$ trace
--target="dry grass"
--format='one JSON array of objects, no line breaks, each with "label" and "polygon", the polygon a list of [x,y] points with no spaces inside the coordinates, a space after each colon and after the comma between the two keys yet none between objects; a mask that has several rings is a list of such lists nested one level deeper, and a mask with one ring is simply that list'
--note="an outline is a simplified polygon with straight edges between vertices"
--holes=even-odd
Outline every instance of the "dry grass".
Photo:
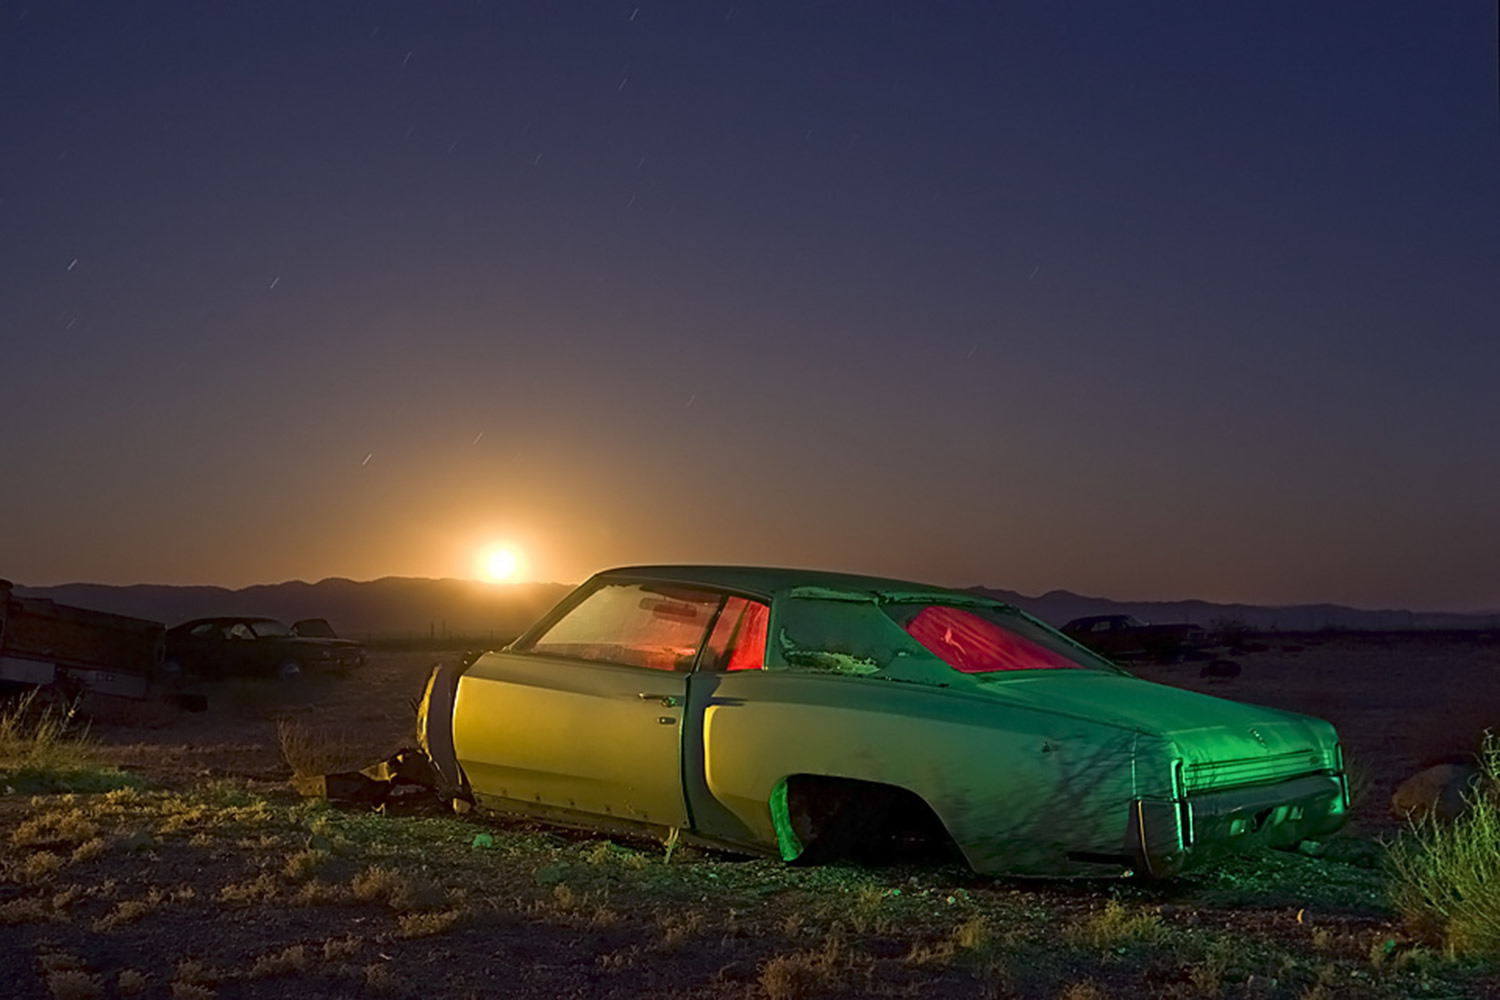
[{"label": "dry grass", "polygon": [[1431,815],[1414,824],[1408,834],[1387,848],[1392,872],[1390,891],[1393,904],[1412,929],[1427,940],[1436,942],[1452,953],[1493,960],[1500,959],[1500,894],[1494,887],[1500,884],[1500,736],[1486,731],[1480,758],[1481,790],[1468,794],[1469,810],[1454,821],[1444,821]]},{"label": "dry grass", "polygon": [[351,934],[341,938],[330,938],[324,941],[322,947],[322,954],[325,961],[334,962],[350,958],[357,954],[364,944],[363,938]]},{"label": "dry grass", "polygon": [[172,985],[174,998],[179,995],[178,986],[183,987],[189,994],[192,989],[202,989],[208,997],[213,995],[212,987],[222,982],[226,977],[222,970],[195,959],[184,959],[177,963]]},{"label": "dry grass", "polygon": [[1108,1000],[1109,995],[1102,986],[1092,980],[1083,980],[1067,986],[1058,996],[1058,1000]]},{"label": "dry grass", "polygon": [[92,837],[76,846],[71,855],[71,861],[76,864],[93,860],[103,855],[108,849],[108,842],[101,837]]},{"label": "dry grass", "polygon": [[22,821],[12,832],[11,843],[19,847],[55,847],[76,845],[94,838],[99,832],[97,824],[87,817],[82,809],[74,808],[65,811],[61,810],[45,812]]},{"label": "dry grass", "polygon": [[51,899],[51,905],[54,911],[61,913],[85,894],[82,887],[76,884],[67,886],[54,893]]},{"label": "dry grass", "polygon": [[101,978],[79,969],[66,969],[49,972],[46,977],[48,993],[53,1000],[101,1000],[105,994],[104,984]]},{"label": "dry grass", "polygon": [[228,884],[221,888],[218,895],[220,900],[225,902],[248,903],[268,902],[278,897],[280,888],[275,879],[267,873],[263,873],[254,879],[245,882]]},{"label": "dry grass", "polygon": [[331,884],[314,879],[303,884],[291,897],[291,903],[302,906],[312,906],[331,905],[347,902],[352,895],[349,889],[343,886]]},{"label": "dry grass", "polygon": [[840,936],[830,934],[821,949],[796,952],[774,956],[761,964],[758,979],[759,985],[769,1000],[807,1000],[834,991],[849,965],[849,956]]},{"label": "dry grass", "polygon": [[116,989],[120,994],[129,996],[138,995],[146,991],[149,985],[149,976],[137,970],[131,969],[125,969],[120,972],[116,979]]},{"label": "dry grass", "polygon": [[400,912],[420,908],[431,908],[435,903],[430,892],[421,890],[408,875],[382,866],[371,866],[351,880],[350,892],[357,901],[368,903],[380,903],[395,911]]},{"label": "dry grass", "polygon": [[244,977],[250,979],[259,979],[268,977],[299,974],[307,971],[312,963],[304,945],[294,945],[272,954],[262,956],[254,961]]},{"label": "dry grass", "polygon": [[405,992],[405,985],[390,969],[388,965],[381,963],[376,963],[364,967],[365,986],[372,992],[387,994],[397,994]]},{"label": "dry grass", "polygon": [[1069,929],[1066,936],[1072,943],[1103,949],[1139,944],[1148,944],[1160,941],[1167,932],[1158,914],[1143,910],[1131,911],[1117,900],[1110,899],[1102,910],[1094,914],[1081,925]]},{"label": "dry grass", "polygon": [[66,863],[60,856],[49,851],[36,851],[29,854],[23,859],[9,866],[10,873],[20,882],[35,885],[44,883],[64,867]]},{"label": "dry grass", "polygon": [[664,931],[659,946],[662,950],[673,951],[682,948],[689,940],[702,932],[707,926],[707,918],[701,910],[691,910],[681,914],[666,914],[658,918],[658,926]]},{"label": "dry grass", "polygon": [[324,870],[331,856],[327,850],[308,848],[288,857],[282,873],[285,878],[293,882],[306,882],[317,877]]},{"label": "dry grass", "polygon": [[987,917],[980,913],[965,920],[955,927],[952,936],[952,941],[957,948],[964,951],[982,951],[987,949],[994,943],[996,936],[993,926]]},{"label": "dry grass", "polygon": [[44,704],[34,689],[24,695],[0,713],[0,760],[4,771],[35,768],[68,770],[84,768],[94,763],[94,757],[85,736],[71,732],[77,705],[62,708]]},{"label": "dry grass", "polygon": [[161,906],[166,897],[159,889],[153,889],[142,899],[120,901],[113,910],[93,923],[93,930],[103,933],[138,921]]},{"label": "dry grass", "polygon": [[0,904],[0,927],[45,923],[59,918],[56,910],[35,897],[20,897]]},{"label": "dry grass", "polygon": [[296,777],[310,777],[334,772],[354,770],[369,763],[367,755],[341,734],[322,728],[313,728],[295,720],[283,718],[277,720],[278,747],[282,759]]},{"label": "dry grass", "polygon": [[170,994],[173,1000],[215,1000],[217,994],[215,990],[203,984],[174,981],[170,985]]},{"label": "dry grass", "polygon": [[404,914],[398,918],[397,938],[408,939],[436,936],[447,932],[464,923],[470,915],[467,911],[459,909],[417,912]]}]

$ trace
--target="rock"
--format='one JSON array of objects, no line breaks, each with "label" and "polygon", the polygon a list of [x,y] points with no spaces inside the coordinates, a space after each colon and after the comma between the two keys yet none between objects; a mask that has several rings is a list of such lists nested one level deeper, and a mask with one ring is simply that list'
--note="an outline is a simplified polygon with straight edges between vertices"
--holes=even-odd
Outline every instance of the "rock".
[{"label": "rock", "polygon": [[1241,665],[1233,660],[1223,659],[1217,659],[1205,665],[1200,670],[1200,678],[1219,678],[1230,679],[1238,677],[1241,672]]},{"label": "rock", "polygon": [[1458,763],[1448,762],[1429,767],[1408,778],[1396,790],[1391,799],[1391,812],[1398,819],[1420,820],[1430,814],[1440,819],[1451,820],[1461,816],[1468,808],[1466,797],[1472,797],[1479,787],[1481,772],[1474,763]]}]

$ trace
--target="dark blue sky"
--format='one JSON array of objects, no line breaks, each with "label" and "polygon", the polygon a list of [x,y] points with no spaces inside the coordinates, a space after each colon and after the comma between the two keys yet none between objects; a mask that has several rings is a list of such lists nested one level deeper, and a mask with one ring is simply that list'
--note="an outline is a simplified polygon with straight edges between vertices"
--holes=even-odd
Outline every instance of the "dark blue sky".
[{"label": "dark blue sky", "polygon": [[524,550],[530,576],[573,581],[603,566],[638,561],[739,561],[809,565],[1038,592],[1057,587],[1124,598],[1184,597],[1459,609],[1500,608],[1500,140],[1493,3],[1366,3],[50,3],[0,2],[0,376],[6,428],[0,442],[0,574],[34,586],[67,581],[246,583],[329,576],[469,575],[477,551],[502,541]]}]

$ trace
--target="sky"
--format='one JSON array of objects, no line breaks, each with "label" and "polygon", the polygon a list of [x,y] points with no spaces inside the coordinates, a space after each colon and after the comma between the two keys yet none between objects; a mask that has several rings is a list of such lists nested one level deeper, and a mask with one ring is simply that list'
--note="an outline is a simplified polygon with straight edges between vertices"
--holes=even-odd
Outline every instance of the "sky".
[{"label": "sky", "polygon": [[1500,133],[1494,3],[758,2],[64,2],[0,1],[0,575],[33,587],[68,582],[248,585],[294,579],[476,576],[483,553],[510,547],[524,579],[573,582],[613,565],[696,561],[807,566],[1038,593],[1057,588],[1101,596],[1472,610],[1500,609]]}]

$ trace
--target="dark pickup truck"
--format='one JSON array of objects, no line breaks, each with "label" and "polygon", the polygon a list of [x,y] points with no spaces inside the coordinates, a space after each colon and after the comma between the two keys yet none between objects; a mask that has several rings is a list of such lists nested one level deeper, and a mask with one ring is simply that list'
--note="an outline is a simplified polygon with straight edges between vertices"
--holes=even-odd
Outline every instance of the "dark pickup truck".
[{"label": "dark pickup truck", "polygon": [[1174,660],[1200,652],[1207,643],[1205,629],[1193,624],[1148,624],[1130,615],[1115,614],[1090,616],[1074,619],[1063,626],[1062,631],[1072,639],[1102,655],[1113,659],[1146,658],[1160,660]]},{"label": "dark pickup truck", "polygon": [[165,628],[161,623],[59,604],[50,600],[15,596],[10,581],[0,580],[0,689],[53,688],[71,696],[87,692],[132,698],[154,697],[165,690],[162,671]]}]

